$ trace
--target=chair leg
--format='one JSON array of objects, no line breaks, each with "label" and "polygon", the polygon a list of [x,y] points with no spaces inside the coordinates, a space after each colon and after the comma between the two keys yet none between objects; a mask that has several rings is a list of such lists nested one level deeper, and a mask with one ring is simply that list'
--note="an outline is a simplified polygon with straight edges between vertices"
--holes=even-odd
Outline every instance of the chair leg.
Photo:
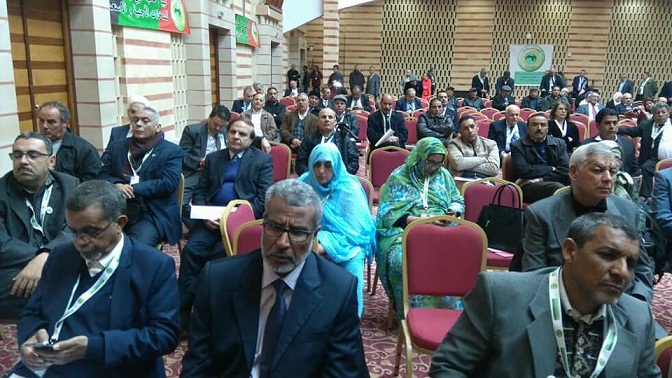
[{"label": "chair leg", "polygon": [[406,378],[413,378],[413,355],[412,357],[413,350],[412,346],[407,339],[406,346]]},{"label": "chair leg", "polygon": [[396,317],[396,313],[393,308],[392,304],[389,300],[388,302],[388,306],[387,323],[388,329],[392,329],[394,325],[394,322]]},{"label": "chair leg", "polygon": [[373,286],[371,290],[370,291],[370,295],[375,295],[376,293],[378,281],[380,280],[378,270],[376,270],[373,281]]},{"label": "chair leg", "polygon": [[400,365],[401,353],[403,334],[401,327],[399,327],[398,332],[398,338],[397,342],[395,360],[395,364],[393,372],[393,376],[395,376],[395,377],[399,375]]}]

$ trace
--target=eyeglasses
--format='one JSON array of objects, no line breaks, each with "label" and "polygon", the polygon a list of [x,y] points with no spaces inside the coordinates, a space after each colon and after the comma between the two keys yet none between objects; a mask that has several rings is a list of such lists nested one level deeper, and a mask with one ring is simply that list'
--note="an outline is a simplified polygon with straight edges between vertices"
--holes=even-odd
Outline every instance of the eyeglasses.
[{"label": "eyeglasses", "polygon": [[290,240],[294,242],[301,243],[306,242],[310,237],[313,233],[313,230],[310,231],[306,230],[291,228],[286,228],[280,225],[270,221],[264,218],[263,224],[264,228],[264,232],[268,235],[275,238],[279,238],[286,232],[288,235]]},{"label": "eyeglasses", "polygon": [[72,239],[82,239],[88,241],[90,241],[97,238],[115,222],[109,222],[108,225],[101,229],[92,228],[86,229],[88,230],[82,231],[76,230],[68,226],[68,229],[72,235]]},{"label": "eyeglasses", "polygon": [[425,167],[432,168],[437,168],[443,165],[443,161],[439,161],[437,162],[427,159],[424,164],[425,164]]},{"label": "eyeglasses", "polygon": [[33,161],[36,160],[41,157],[47,156],[51,156],[51,154],[39,152],[40,151],[30,150],[26,152],[16,150],[9,153],[9,155],[10,159],[15,160],[21,160],[25,155],[29,160]]}]

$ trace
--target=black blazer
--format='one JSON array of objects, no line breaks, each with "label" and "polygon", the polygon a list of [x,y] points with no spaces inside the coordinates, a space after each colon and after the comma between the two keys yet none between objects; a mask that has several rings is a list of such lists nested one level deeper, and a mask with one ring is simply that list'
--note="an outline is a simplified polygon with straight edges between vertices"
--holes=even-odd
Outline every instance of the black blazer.
[{"label": "black blazer", "polygon": [[[295,170],[299,176],[308,170],[308,161],[311,153],[314,148],[322,142],[322,136],[318,130],[309,135],[305,136],[299,148],[295,165]],[[355,175],[359,168],[359,154],[354,143],[348,139],[345,143],[344,142],[346,150],[344,150],[340,132],[335,131],[332,141],[338,148],[340,152],[348,173]]]},{"label": "black blazer", "polygon": [[[264,210],[264,198],[266,191],[273,183],[273,163],[270,155],[255,148],[248,148],[243,154],[234,185],[235,191],[239,199],[247,200],[252,206],[257,219],[262,217]],[[193,194],[192,205],[211,205],[210,199],[217,194],[222,185],[222,175],[230,159],[228,148],[207,155],[201,175]]]},{"label": "black blazer", "polygon": [[[658,146],[652,139],[653,119],[640,122],[636,127],[619,127],[618,134],[624,134],[633,137],[641,137],[640,146],[640,150],[638,160],[639,165],[642,166],[648,159],[658,160]],[[658,142],[662,136],[662,132],[658,137]]]},{"label": "black blazer", "polygon": [[559,138],[564,140],[567,146],[567,153],[570,154],[574,151],[574,149],[580,146],[581,144],[578,127],[571,121],[567,121],[567,131],[566,136],[562,137],[560,129],[557,125],[553,120],[549,120],[549,134],[554,137]]},{"label": "black blazer", "polygon": [[[372,110],[370,104],[368,97],[369,96],[363,95],[361,95],[360,98],[362,106],[363,109],[369,112]],[[352,109],[352,95],[349,95],[345,98],[347,98],[347,108]]]},{"label": "black blazer", "polygon": [[[231,112],[235,112],[240,114],[244,112],[245,110],[243,107],[244,103],[244,99],[236,99],[238,100],[234,100],[231,108]],[[251,103],[250,106],[247,110],[251,109]]]},{"label": "black blazer", "polygon": [[[208,131],[207,122],[201,122],[203,123],[188,125],[184,128],[179,144],[184,153],[182,160],[182,172],[185,177],[185,187],[193,188],[197,185],[201,170],[198,165],[201,158],[205,158],[208,138]],[[226,129],[222,130],[223,135],[220,147],[222,149],[226,148]]]},{"label": "black blazer", "polygon": [[404,118],[397,111],[390,111],[390,126],[394,132],[395,136],[399,137],[398,143],[394,143],[386,142],[377,147],[374,146],[384,134],[384,119],[381,111],[377,111],[369,115],[367,122],[367,136],[370,145],[369,150],[386,146],[394,146],[404,148],[408,137],[408,132]]},{"label": "black blazer", "polygon": [[97,150],[91,143],[67,130],[62,139],[62,143],[56,155],[56,162],[54,168],[55,171],[67,174],[78,178],[81,182],[97,178],[102,166],[101,158]]},{"label": "black blazer", "polygon": [[[511,143],[513,171],[516,178],[527,179],[543,178],[544,181],[553,181],[561,183],[565,185],[569,184],[569,160],[567,155],[565,142],[561,139],[547,135],[545,142],[546,148],[545,160],[547,161],[547,165],[540,162],[539,157],[536,152],[536,146],[528,134],[526,136]],[[556,168],[554,171],[552,167]]]},{"label": "black blazer", "polygon": [[[507,129],[506,121],[503,119],[498,121],[492,122],[488,131],[488,138],[496,142],[500,153],[506,151],[506,127]],[[520,138],[523,138],[526,134],[526,125],[523,121],[518,121],[517,124]]]},{"label": "black blazer", "polygon": [[113,142],[123,139],[127,139],[128,134],[130,129],[130,124],[125,124],[127,125],[123,125],[117,126],[112,128],[110,132],[110,136],[106,147],[101,157],[101,160],[104,165],[109,158],[109,149]]},{"label": "black blazer", "polygon": [[[641,174],[638,162],[635,158],[635,149],[633,144],[631,140],[627,138],[618,135],[616,141],[620,147],[623,153],[623,158],[621,170],[626,172],[633,176],[638,176]],[[598,142],[595,138],[588,138],[582,142],[582,146],[583,145],[591,143]]]}]

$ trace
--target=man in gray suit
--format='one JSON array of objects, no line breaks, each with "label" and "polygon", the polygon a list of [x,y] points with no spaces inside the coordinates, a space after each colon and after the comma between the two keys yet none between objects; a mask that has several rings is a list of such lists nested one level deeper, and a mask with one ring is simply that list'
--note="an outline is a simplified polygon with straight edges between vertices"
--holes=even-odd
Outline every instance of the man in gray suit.
[{"label": "man in gray suit", "polygon": [[[571,222],[581,215],[592,212],[604,212],[625,218],[632,228],[637,229],[638,212],[634,204],[611,193],[615,175],[619,168],[618,160],[609,147],[602,143],[592,143],[578,147],[570,158],[569,176],[571,180],[571,189],[530,205],[525,211],[526,228],[523,243],[522,269],[528,271],[554,266],[559,266],[563,263],[562,245]],[[647,253],[641,248],[632,284],[627,288],[626,292],[640,299],[651,302],[653,296],[652,285],[652,262]]]},{"label": "man in gray suit", "polygon": [[433,356],[429,377],[514,377],[581,376],[660,377],[660,372],[654,361],[654,330],[651,310],[647,304],[622,293],[634,274],[634,268],[640,248],[638,232],[624,218],[602,213],[593,213],[579,217],[571,223],[567,236],[562,243],[563,267],[524,273],[484,272],[478,277],[475,287],[464,299],[464,311]]}]

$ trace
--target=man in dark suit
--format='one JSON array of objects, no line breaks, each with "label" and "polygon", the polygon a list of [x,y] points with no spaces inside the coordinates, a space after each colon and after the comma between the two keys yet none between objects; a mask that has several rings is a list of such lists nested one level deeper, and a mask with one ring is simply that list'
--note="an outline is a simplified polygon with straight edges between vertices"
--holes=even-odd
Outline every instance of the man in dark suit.
[{"label": "man in dark suit", "polygon": [[638,161],[641,170],[642,178],[640,192],[640,196],[647,198],[651,196],[653,178],[656,164],[659,160],[659,152],[661,147],[666,148],[668,144],[663,142],[664,130],[671,128],[669,117],[670,117],[668,104],[656,103],[650,108],[653,115],[652,119],[641,122],[635,127],[620,126],[618,133],[641,138],[640,149]]},{"label": "man in dark suit", "polygon": [[254,88],[248,86],[243,89],[243,98],[234,100],[230,111],[241,114],[246,111],[252,109],[252,104],[253,96],[255,92]]},{"label": "man in dark suit", "polygon": [[164,139],[158,112],[154,109],[146,106],[136,112],[132,122],[133,128],[133,136],[127,140],[118,140],[110,146],[110,157],[102,169],[99,178],[112,183],[127,197],[127,204],[135,208],[129,210],[137,214],[126,226],[124,230],[127,235],[137,241],[153,246],[163,242],[174,244],[178,242],[182,235],[182,226],[180,220],[180,210],[177,203],[176,192],[179,185],[183,152],[178,146]]},{"label": "man in dark suit", "polygon": [[657,83],[651,76],[649,72],[644,72],[641,76],[641,80],[639,85],[636,89],[636,94],[635,101],[642,101],[648,97],[654,97],[658,91],[658,87]]},{"label": "man in dark suit", "polygon": [[616,91],[620,92],[624,94],[629,93],[634,95],[633,90],[634,92],[634,82],[628,78],[628,75],[622,74],[621,73],[619,83]]},{"label": "man in dark suit", "polygon": [[597,113],[595,120],[598,130],[598,136],[584,140],[581,144],[586,144],[608,140],[615,141],[620,147],[622,154],[620,170],[628,173],[632,176],[640,176],[640,171],[639,166],[635,157],[635,149],[631,139],[617,135],[618,129],[618,113],[610,108],[606,108]]},{"label": "man in dark suit", "polygon": [[331,94],[331,90],[328,86],[324,85],[321,89],[320,93],[320,97],[315,108],[318,113],[322,109],[327,108],[331,108],[332,106]]},{"label": "man in dark suit", "polygon": [[185,178],[185,182],[183,194],[183,203],[182,214],[183,222],[191,229],[193,225],[189,218],[190,211],[191,207],[189,203],[193,192],[200,178],[200,174],[203,169],[206,155],[213,152],[226,148],[226,128],[230,119],[230,110],[223,105],[217,105],[212,110],[207,120],[200,123],[186,126],[183,131],[179,144],[184,153],[182,160],[182,173]]},{"label": "man in dark suit", "polygon": [[[321,109],[319,106],[320,98],[320,94],[318,91],[314,90],[308,94],[308,112],[312,114],[316,117],[318,116],[319,112]],[[330,106],[329,102],[326,103]]]},{"label": "man in dark suit", "polygon": [[561,81],[562,83],[562,78],[558,75],[557,75],[553,69],[550,69],[547,74],[542,77],[540,85],[540,97],[546,97],[550,95],[553,89],[553,86],[558,86],[559,88]]},{"label": "man in dark suit", "polygon": [[471,83],[471,87],[477,89],[477,94],[479,97],[486,98],[488,97],[490,89],[489,81],[487,76],[488,72],[487,68],[481,68],[478,74],[473,77]]},{"label": "man in dark suit", "polygon": [[444,116],[442,102],[437,98],[433,98],[430,102],[429,110],[425,113],[420,115],[417,122],[417,134],[418,140],[428,137],[433,137],[439,139],[446,147],[452,137],[456,135],[459,130],[459,125],[454,123],[454,118],[452,115]]},{"label": "man in dark suit", "polygon": [[584,94],[588,91],[588,79],[586,76],[586,69],[581,69],[579,75],[574,77],[572,83],[572,96],[579,102],[584,98]]},{"label": "man in dark suit", "polygon": [[347,108],[351,110],[364,110],[370,113],[372,109],[370,105],[368,96],[362,95],[362,90],[360,86],[354,86],[352,90],[352,95],[347,95]]},{"label": "man in dark suit", "polygon": [[667,99],[672,98],[672,81],[669,81],[664,83],[659,94],[659,97],[663,97]]},{"label": "man in dark suit", "polygon": [[284,92],[284,97],[291,97],[295,98],[298,94],[302,92],[303,91],[298,88],[298,85],[296,81],[293,80],[289,82],[289,86]]},{"label": "man in dark suit", "polygon": [[515,105],[509,105],[505,111],[505,118],[491,123],[488,132],[488,138],[496,142],[501,155],[507,154],[511,152],[511,143],[516,140],[520,139],[526,135],[526,123],[520,120],[520,109]]},{"label": "man in dark suit", "polygon": [[416,110],[418,110],[422,108],[420,99],[416,97],[416,89],[410,88],[406,91],[406,95],[397,101],[395,108],[395,110],[409,113],[409,114]]},{"label": "man in dark suit", "polygon": [[320,111],[317,123],[319,129],[305,137],[300,146],[296,160],[295,169],[297,174],[301,175],[309,169],[308,162],[311,152],[316,145],[324,143],[334,143],[338,148],[347,170],[351,174],[356,174],[359,168],[359,155],[354,142],[352,142],[346,133],[342,130],[336,130],[336,117],[335,112],[331,109],[326,108]]},{"label": "man in dark suit", "polygon": [[309,99],[305,93],[301,93],[296,98],[296,103],[297,107],[295,111],[286,114],[280,127],[280,134],[282,142],[288,145],[294,153],[297,153],[300,145],[305,136],[308,135],[317,130],[317,116],[310,112],[308,108]]},{"label": "man in dark suit", "polygon": [[[408,136],[408,132],[404,118],[399,114],[393,110],[395,100],[390,94],[383,94],[379,103],[379,110],[369,115],[367,122],[367,135],[370,145],[370,151],[377,148],[387,146],[394,146],[404,148]],[[376,144],[390,128],[394,130],[394,134],[384,142],[377,146]]]},{"label": "man in dark suit", "polygon": [[311,246],[320,228],[322,213],[321,201],[311,187],[296,180],[285,180],[271,186],[266,195],[266,209],[260,250],[248,254],[211,262],[205,268],[197,283],[197,294],[190,331],[189,349],[183,360],[182,377],[211,376],[234,377],[368,377],[359,327],[360,323],[357,313],[356,278],[311,252]]},{"label": "man in dark suit", "polygon": [[128,96],[127,118],[129,122],[128,124],[116,126],[111,129],[109,138],[100,160],[104,163],[109,157],[109,153],[108,151],[112,143],[117,140],[126,139],[132,137],[132,132],[130,122],[137,111],[145,106],[150,106],[149,101],[146,97],[137,95]]},{"label": "man in dark suit", "polygon": [[[46,376],[94,377],[99,376],[125,376],[166,377],[162,356],[173,351],[177,347],[178,297],[174,261],[170,256],[125,237],[122,231],[126,222],[124,197],[112,184],[99,180],[92,180],[84,183],[75,189],[65,203],[67,224],[72,234],[72,242],[60,245],[51,252],[44,268],[40,283],[18,322],[17,329],[21,360],[14,372],[20,376],[34,376],[31,372],[46,372]],[[50,345],[49,349],[37,349],[36,344]]]},{"label": "man in dark suit", "polygon": [[[248,120],[239,118],[229,124],[227,136],[228,148],[207,155],[201,176],[192,196],[192,204],[204,206],[226,206],[231,200],[240,199],[248,201],[254,210],[255,218],[260,218],[264,211],[264,194],[273,182],[273,168],[271,155],[250,146],[255,137],[253,124]],[[189,240],[184,248],[180,267],[179,282],[181,298],[181,331],[185,332],[189,321],[194,295],[193,284],[205,264],[211,259],[224,256],[219,219],[209,219],[201,221],[194,221]]]},{"label": "man in dark suit", "polygon": [[71,176],[49,170],[54,164],[55,159],[50,141],[42,134],[34,132],[20,134],[14,141],[10,155],[14,168],[0,179],[0,243],[1,247],[0,270],[0,319],[17,319],[37,284],[49,252],[57,245],[68,241],[69,237],[62,232],[65,227],[65,197],[75,188],[79,180]]},{"label": "man in dark suit", "polygon": [[[581,146],[573,152],[570,163],[569,176],[571,180],[571,189],[531,205],[525,211],[526,227],[523,243],[522,270],[527,271],[561,265],[563,261],[561,247],[571,222],[582,214],[593,212],[602,212],[623,217],[630,227],[637,229],[638,223],[637,209],[632,202],[612,194],[612,188],[619,163],[608,145],[601,143],[594,143]],[[634,284],[627,288],[627,293],[649,302],[653,299],[652,282],[652,263],[642,244],[635,269]]]},{"label": "man in dark suit", "polygon": [[472,87],[469,91],[467,97],[463,99],[463,104],[462,106],[466,107],[470,107],[475,109],[479,111],[485,107],[484,99],[478,96],[478,88]]},{"label": "man in dark suit", "polygon": [[267,91],[266,98],[263,109],[272,115],[274,120],[276,124],[276,128],[279,129],[285,114],[287,108],[283,104],[278,101],[278,92],[277,88],[273,87],[269,87]]},{"label": "man in dark suit", "polygon": [[524,97],[521,102],[521,108],[525,108],[540,111],[543,105],[542,103],[543,101],[539,97],[539,89],[534,87],[529,89],[528,96]]},{"label": "man in dark suit", "polygon": [[501,87],[501,92],[494,97],[492,101],[492,107],[500,111],[504,111],[509,104],[515,104],[515,98],[511,94],[512,87],[505,85]]},{"label": "man in dark suit", "polygon": [[93,179],[97,177],[100,171],[102,165],[100,157],[95,147],[85,139],[73,134],[68,127],[70,118],[70,113],[68,108],[62,103],[55,101],[52,101],[41,104],[37,111],[38,123],[42,133],[51,141],[54,155],[56,159],[53,169],[58,172],[64,173],[76,177],[81,181]]},{"label": "man in dark suit", "polygon": [[[346,129],[351,132],[355,135],[359,135],[359,125],[357,121],[357,117],[349,111],[347,109],[347,100],[346,96],[342,95],[338,95],[333,98],[332,103],[332,110],[334,110],[336,118],[336,124],[345,126]],[[353,138],[352,135],[348,134],[349,138]]]},{"label": "man in dark suit", "polygon": [[497,95],[501,93],[503,85],[504,86],[508,86],[511,88],[510,93],[511,97],[512,96],[514,95],[515,85],[515,81],[511,76],[511,75],[510,71],[506,70],[501,77],[497,78],[495,86],[495,95]]},{"label": "man in dark suit", "polygon": [[648,304],[623,294],[624,289],[633,278],[633,265],[640,252],[638,229],[622,218],[608,214],[594,213],[581,216],[570,224],[568,233],[560,237],[561,260],[562,268],[550,268],[528,273],[481,273],[473,289],[464,299],[464,311],[433,356],[429,377],[499,377],[506,371],[506,376],[524,378],[560,376],[584,376],[661,377],[655,362],[653,315]]}]

